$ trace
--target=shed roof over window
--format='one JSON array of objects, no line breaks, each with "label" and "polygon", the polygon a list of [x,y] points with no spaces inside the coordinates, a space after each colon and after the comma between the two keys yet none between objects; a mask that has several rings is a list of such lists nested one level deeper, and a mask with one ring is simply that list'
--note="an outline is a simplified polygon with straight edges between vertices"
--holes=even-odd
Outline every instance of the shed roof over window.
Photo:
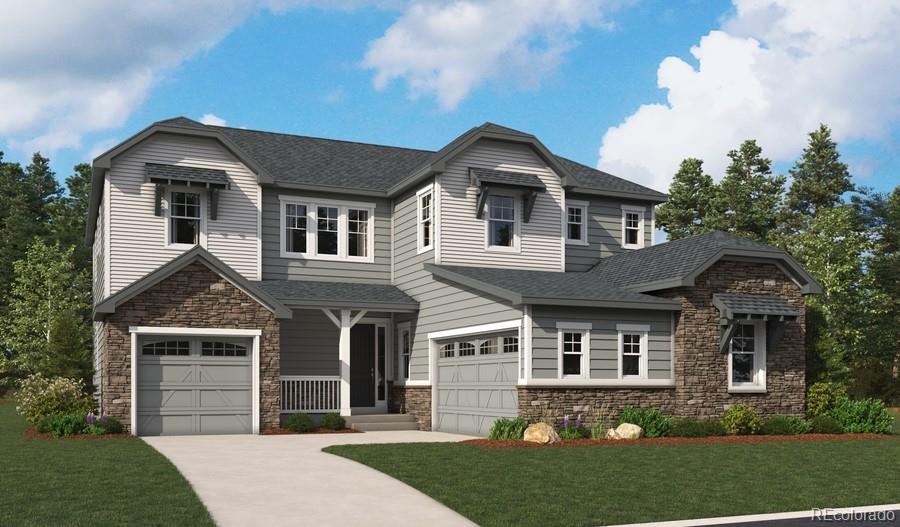
[{"label": "shed roof over window", "polygon": [[185,166],[150,163],[145,163],[146,177],[153,183],[170,184],[182,184],[190,186],[197,186],[225,188],[229,185],[225,170]]},{"label": "shed roof over window", "polygon": [[522,187],[542,191],[546,190],[546,186],[537,175],[525,173],[476,168],[470,168],[470,173],[477,186],[499,186]]},{"label": "shed roof over window", "polygon": [[722,318],[731,320],[738,319],[766,319],[773,318],[781,320],[793,320],[799,316],[799,312],[783,299],[775,296],[769,296],[738,294],[723,294],[713,294],[713,303],[719,310]]}]

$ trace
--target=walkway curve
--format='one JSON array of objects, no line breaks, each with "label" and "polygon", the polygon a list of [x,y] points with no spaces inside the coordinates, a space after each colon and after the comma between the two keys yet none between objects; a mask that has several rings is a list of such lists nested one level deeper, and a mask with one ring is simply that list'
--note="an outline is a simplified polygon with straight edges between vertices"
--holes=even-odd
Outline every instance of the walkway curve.
[{"label": "walkway curve", "polygon": [[206,436],[146,437],[145,441],[172,461],[193,487],[220,527],[329,525],[340,526],[473,526],[472,522],[412,487],[359,463],[320,451],[326,446],[340,444],[431,442],[462,441],[466,436],[434,432],[408,431],[392,431],[351,434],[282,435],[270,436]]}]

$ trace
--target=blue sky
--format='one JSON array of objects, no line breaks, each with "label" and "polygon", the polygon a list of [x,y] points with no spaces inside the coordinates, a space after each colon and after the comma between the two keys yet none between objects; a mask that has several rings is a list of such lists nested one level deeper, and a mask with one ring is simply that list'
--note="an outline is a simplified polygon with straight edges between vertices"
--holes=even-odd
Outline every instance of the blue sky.
[{"label": "blue sky", "polygon": [[[804,83],[784,84],[793,102],[785,101],[777,75],[793,75],[817,64],[808,64],[809,50],[828,50],[840,45],[837,20],[808,22],[814,27],[797,27],[796,20],[814,19],[809,13],[784,11],[774,0],[763,12],[724,1],[684,2],[636,1],[610,7],[609,2],[593,2],[560,14],[552,7],[532,18],[511,14],[511,23],[533,25],[528,32],[508,34],[498,10],[449,11],[467,2],[425,2],[336,10],[292,5],[276,7],[238,6],[228,19],[208,21],[209,31],[199,43],[172,30],[163,59],[136,54],[130,65],[127,47],[163,37],[152,25],[173,23],[156,19],[108,63],[110,70],[76,76],[73,83],[95,93],[110,89],[111,111],[102,97],[87,104],[73,94],[62,110],[52,104],[28,126],[0,126],[0,146],[8,160],[26,161],[31,148],[45,151],[62,180],[79,163],[157,120],[179,115],[197,119],[212,113],[232,126],[421,148],[436,149],[470,127],[489,120],[537,134],[554,152],[663,190],[678,160],[692,154],[705,159],[714,177],[720,177],[726,151],[744,138],[755,137],[784,173],[801,149],[812,123],[831,123],[858,183],[887,191],[900,182],[897,146],[900,130],[896,84],[896,47],[861,60],[886,86],[863,96],[837,92],[814,97],[800,91]],[[464,83],[435,81],[432,72],[443,67],[438,55],[450,49],[462,62],[484,60],[483,71]],[[454,15],[485,18],[455,32],[429,34],[429,23]],[[862,36],[880,40],[884,29],[875,14],[857,24]],[[820,80],[835,85],[858,81],[849,75],[866,73],[855,66]],[[811,33],[820,41],[799,54],[783,42]],[[88,66],[103,59],[103,51],[75,49]],[[510,43],[486,59],[481,52],[503,38]],[[778,116],[799,107],[803,113],[777,125]],[[152,79],[144,82],[136,72],[143,60]],[[806,61],[779,73],[785,58]],[[187,12],[181,15],[204,25],[203,13]],[[378,74],[391,71],[384,86],[376,85]],[[138,86],[129,92],[115,93],[116,86]],[[841,57],[827,55],[822,59],[841,64]],[[788,50],[774,61],[779,45]],[[66,44],[60,40],[58,51],[65,56]],[[57,58],[48,65],[64,69]],[[96,127],[84,125],[98,115]],[[44,87],[38,76],[27,80]],[[0,66],[3,62],[3,43],[0,39]],[[433,87],[416,87],[423,79]],[[141,26],[139,12],[131,23]],[[770,28],[785,25],[780,34]]]}]

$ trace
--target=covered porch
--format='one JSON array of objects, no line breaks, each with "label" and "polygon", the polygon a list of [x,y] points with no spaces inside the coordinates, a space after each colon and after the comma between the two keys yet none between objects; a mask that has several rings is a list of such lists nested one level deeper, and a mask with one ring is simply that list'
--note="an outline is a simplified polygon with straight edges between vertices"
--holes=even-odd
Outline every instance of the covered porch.
[{"label": "covered porch", "polygon": [[396,377],[397,365],[394,356],[393,336],[396,322],[410,319],[418,311],[418,304],[392,285],[294,281],[263,281],[262,286],[292,311],[294,317],[281,323],[280,380],[280,413],[285,414],[298,413],[321,414],[335,412],[344,416],[387,413],[390,384]]}]

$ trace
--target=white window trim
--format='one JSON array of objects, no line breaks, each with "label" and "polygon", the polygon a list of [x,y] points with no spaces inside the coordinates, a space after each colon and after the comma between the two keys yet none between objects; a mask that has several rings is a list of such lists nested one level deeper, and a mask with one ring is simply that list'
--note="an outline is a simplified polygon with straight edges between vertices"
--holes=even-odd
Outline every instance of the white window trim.
[{"label": "white window trim", "polygon": [[[344,261],[370,263],[374,263],[375,211],[376,207],[375,203],[324,199],[298,196],[280,195],[279,199],[280,257],[285,258],[331,261]],[[338,208],[338,255],[323,255],[317,254],[317,210],[319,206]],[[285,213],[287,204],[302,205],[307,207],[307,249],[306,253],[294,252],[287,252],[286,247],[286,232]],[[348,244],[349,230],[348,209],[358,209],[368,211],[368,222],[367,257],[348,256]]]},{"label": "white window trim", "polygon": [[[435,246],[435,198],[434,185],[430,184],[416,192],[416,220],[417,242],[417,254],[433,250]],[[431,201],[430,206],[431,234],[429,242],[426,246],[423,241],[422,204],[422,198],[427,195],[431,195]]]},{"label": "white window trim", "polygon": [[[622,205],[621,208],[622,212],[621,217],[621,244],[623,248],[630,249],[639,249],[644,247],[644,235],[646,208],[638,206],[626,205]],[[638,244],[626,244],[626,213],[635,213],[639,214],[638,233]]]},{"label": "white window trim", "polygon": [[[521,237],[522,209],[521,198],[517,194],[499,191],[490,191],[488,198],[485,202],[485,210],[483,211],[484,233],[484,244],[485,250],[491,252],[510,253],[521,254]],[[513,245],[509,247],[490,245],[490,198],[493,196],[499,196],[512,198],[514,207],[513,234]]]},{"label": "white window trim", "polygon": [[[558,367],[558,379],[564,380],[569,379],[588,379],[590,376],[590,344],[592,324],[580,322],[559,322],[556,324],[557,330],[557,341],[558,355],[557,359]],[[581,352],[581,366],[579,375],[563,375],[563,357],[564,353],[563,338],[566,332],[571,333],[582,333]]]},{"label": "white window trim", "polygon": [[[410,384],[411,360],[413,353],[413,335],[411,329],[411,322],[403,322],[396,325],[397,333],[396,359],[397,361],[395,375],[396,373],[395,385],[401,386]],[[409,345],[410,369],[404,377],[403,366],[404,368],[403,336],[404,331],[409,333]]]},{"label": "white window trim", "polygon": [[[622,380],[645,380],[649,378],[649,337],[650,325],[624,324],[617,324],[618,342],[617,350],[618,378]],[[641,352],[639,362],[639,375],[623,375],[624,334],[640,334],[640,346]]]},{"label": "white window trim", "polygon": [[736,384],[732,382],[732,360],[731,343],[729,343],[729,348],[727,365],[728,389],[729,393],[766,393],[766,321],[758,320],[739,321],[741,324],[751,324],[755,326],[754,333],[754,364],[756,367],[756,381],[752,383],[738,383]]},{"label": "white window trim", "polygon": [[[197,187],[177,186],[166,187],[164,218],[164,247],[168,249],[185,250],[190,250],[198,245],[204,248],[207,248],[207,235],[206,192]],[[190,244],[170,243],[171,226],[172,192],[187,192],[199,195],[200,211],[200,224],[198,236],[198,244]]]},{"label": "white window trim", "polygon": [[[564,229],[565,243],[568,245],[576,245],[587,246],[589,245],[588,236],[588,218],[589,202],[573,200],[568,200],[565,205],[564,222]],[[571,239],[567,236],[569,232],[568,227],[568,208],[577,208],[581,209],[582,220],[581,239]]]}]

